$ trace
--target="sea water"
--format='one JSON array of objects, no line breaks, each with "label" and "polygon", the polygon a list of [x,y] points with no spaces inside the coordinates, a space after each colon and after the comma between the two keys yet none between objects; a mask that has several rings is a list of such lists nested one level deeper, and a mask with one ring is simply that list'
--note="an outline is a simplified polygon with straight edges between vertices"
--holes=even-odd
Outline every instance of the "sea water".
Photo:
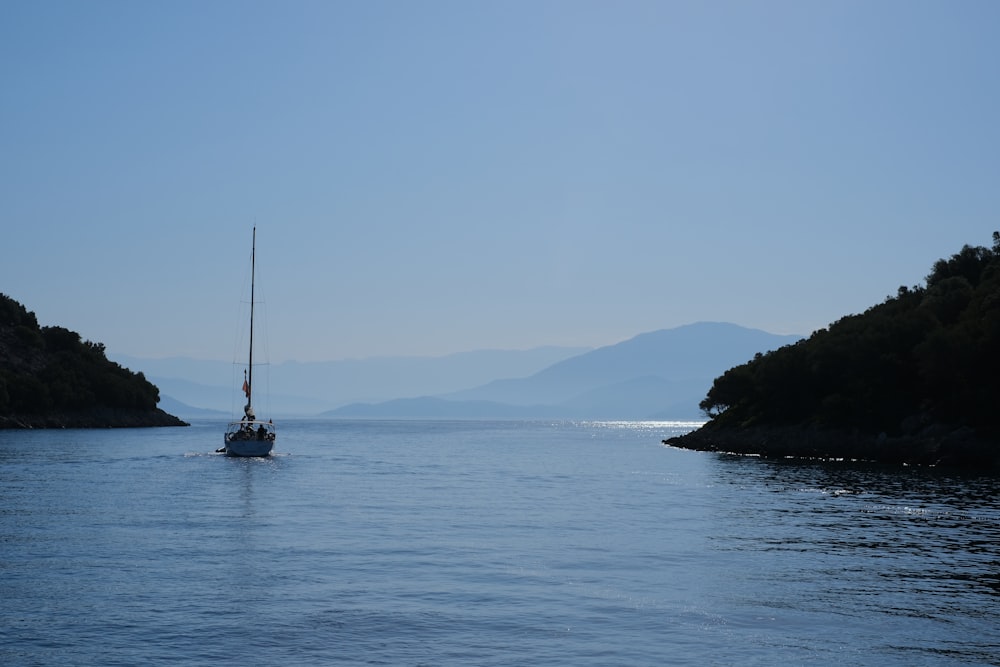
[{"label": "sea water", "polygon": [[7,665],[775,665],[998,665],[1000,659],[1000,484],[995,477],[931,469],[744,458],[668,448],[660,440],[695,427],[684,423],[304,421],[281,422],[274,457],[238,460],[217,454],[225,424],[206,421],[176,429],[0,432],[0,664]]}]

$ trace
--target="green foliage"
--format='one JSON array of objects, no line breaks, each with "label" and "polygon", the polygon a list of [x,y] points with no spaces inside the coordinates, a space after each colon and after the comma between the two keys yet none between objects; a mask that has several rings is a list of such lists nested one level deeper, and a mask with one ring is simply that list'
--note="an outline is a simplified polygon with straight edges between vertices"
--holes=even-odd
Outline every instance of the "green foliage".
[{"label": "green foliage", "polygon": [[758,357],[719,376],[700,406],[715,423],[728,426],[810,424],[826,428],[847,428],[861,432],[899,434],[909,421],[935,421],[972,427],[985,436],[1000,435],[996,412],[1000,399],[1000,384],[996,380],[1000,371],[1000,234],[994,234],[993,248],[964,246],[958,254],[935,263],[924,287],[900,287],[896,295],[860,315],[849,316],[795,344]]},{"label": "green foliage", "polygon": [[949,260],[941,259],[936,262],[931,273],[927,276],[926,281],[928,288],[933,287],[945,279],[956,277],[963,277],[971,284],[978,284],[983,269],[990,264],[995,255],[993,251],[984,247],[973,247],[965,244],[960,252],[954,255]]},{"label": "green foliage", "polygon": [[146,380],[142,373],[134,373],[107,359],[104,344],[81,340],[79,333],[57,326],[39,328],[34,314],[6,295],[0,294],[0,415],[37,415],[52,412],[77,411],[99,408],[154,410],[159,400],[158,389]]},{"label": "green foliage", "polygon": [[55,326],[53,327],[45,327],[41,329],[43,339],[48,350],[52,352],[69,351],[75,351],[79,348],[81,340],[79,334],[62,327]]},{"label": "green foliage", "polygon": [[53,408],[53,403],[47,387],[42,381],[30,375],[5,374],[5,382],[9,396],[9,409],[12,414],[24,414],[43,413]]},{"label": "green foliage", "polygon": [[38,329],[29,327],[24,325],[18,325],[14,330],[15,334],[20,341],[27,346],[33,348],[40,349],[44,347],[44,342]]},{"label": "green foliage", "polygon": [[16,327],[23,326],[33,330],[38,330],[38,325],[35,314],[25,309],[23,305],[1,293],[0,295],[0,326]]}]

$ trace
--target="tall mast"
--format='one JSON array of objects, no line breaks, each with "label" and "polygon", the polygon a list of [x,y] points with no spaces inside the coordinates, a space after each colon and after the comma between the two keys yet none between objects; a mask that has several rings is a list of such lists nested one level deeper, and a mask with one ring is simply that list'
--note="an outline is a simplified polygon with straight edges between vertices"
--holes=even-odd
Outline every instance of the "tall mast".
[{"label": "tall mast", "polygon": [[250,328],[249,365],[247,388],[247,403],[248,407],[252,407],[251,395],[252,391],[253,357],[253,331],[254,309],[254,290],[255,268],[255,237],[256,229],[254,225],[253,229],[251,267],[251,291],[250,314]]}]

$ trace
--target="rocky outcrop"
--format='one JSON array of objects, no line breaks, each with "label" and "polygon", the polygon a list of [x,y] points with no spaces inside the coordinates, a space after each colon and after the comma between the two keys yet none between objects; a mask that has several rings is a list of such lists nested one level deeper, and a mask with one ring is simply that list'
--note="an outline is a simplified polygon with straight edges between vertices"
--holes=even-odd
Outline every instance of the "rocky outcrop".
[{"label": "rocky outcrop", "polygon": [[720,427],[710,422],[699,430],[662,441],[666,445],[700,451],[723,452],[772,458],[791,458],[833,460],[854,460],[893,464],[972,467],[980,469],[1000,469],[1000,456],[995,443],[980,437],[970,428],[935,423],[923,426],[920,430],[893,436],[882,433],[875,435],[849,430],[823,429],[806,425],[762,426],[740,428]]},{"label": "rocky outcrop", "polygon": [[85,428],[183,426],[188,424],[157,407],[160,391],[140,373],[135,373],[107,359],[103,344],[82,340],[78,333],[58,326],[40,327],[34,313],[4,294],[0,294],[0,429],[49,428]]},{"label": "rocky outcrop", "polygon": [[189,424],[161,409],[149,410],[102,408],[95,408],[89,410],[44,414],[46,415],[0,415],[0,429],[39,429],[96,428],[123,428],[188,426]]}]

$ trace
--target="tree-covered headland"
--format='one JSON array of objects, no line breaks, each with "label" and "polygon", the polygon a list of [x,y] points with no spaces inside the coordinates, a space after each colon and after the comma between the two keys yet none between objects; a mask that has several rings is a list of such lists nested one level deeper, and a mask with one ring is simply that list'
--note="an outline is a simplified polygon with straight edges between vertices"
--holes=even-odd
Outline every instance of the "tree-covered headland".
[{"label": "tree-covered headland", "polygon": [[923,286],[900,287],[897,294],[861,314],[847,316],[795,344],[756,357],[716,378],[700,406],[710,420],[698,431],[665,442],[682,447],[760,455],[859,459],[885,462],[1000,467],[1000,233],[994,232],[992,248],[966,246],[950,258],[936,261]]},{"label": "tree-covered headland", "polygon": [[158,408],[159,390],[140,373],[134,373],[107,359],[104,344],[81,340],[80,334],[58,326],[39,327],[35,314],[4,294],[0,294],[0,428],[120,427],[186,425],[182,421]]}]

